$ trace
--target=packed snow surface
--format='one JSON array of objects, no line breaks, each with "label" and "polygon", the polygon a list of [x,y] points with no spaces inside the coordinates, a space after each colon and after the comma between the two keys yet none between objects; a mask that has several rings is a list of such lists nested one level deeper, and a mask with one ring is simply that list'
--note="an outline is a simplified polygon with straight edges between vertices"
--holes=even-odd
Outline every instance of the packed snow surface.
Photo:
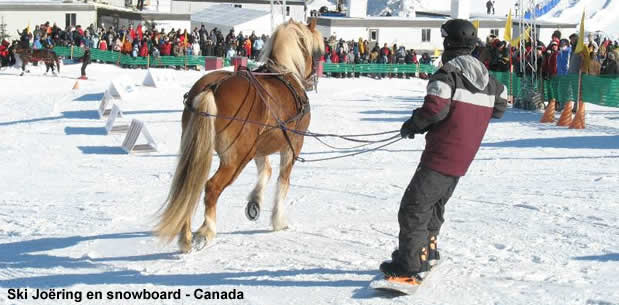
[{"label": "packed snow surface", "polygon": [[[256,181],[256,167],[251,163],[231,187],[227,188],[219,199],[216,243],[205,250],[180,255],[175,243],[163,244],[151,234],[158,210],[166,198],[178,154],[183,93],[203,74],[196,71],[159,70],[172,76],[165,89],[140,86],[147,70],[124,70],[111,65],[94,64],[88,67],[89,81],[79,81],[79,89],[72,90],[80,66],[64,65],[60,77],[44,76],[38,67],[22,78],[12,69],[0,71],[0,206],[0,304],[73,304],[69,301],[9,300],[9,288],[28,288],[31,296],[35,290],[103,291],[182,290],[182,301],[81,301],[85,304],[193,304],[207,302],[191,296],[196,289],[215,291],[243,290],[244,300],[210,302],[222,304],[619,304],[619,109],[587,104],[586,130],[575,130],[539,123],[540,113],[509,109],[502,120],[492,120],[478,155],[446,207],[446,221],[438,242],[444,263],[415,296],[390,297],[367,288],[370,280],[376,276],[379,263],[388,258],[397,245],[399,201],[418,164],[425,142],[423,137],[402,141],[375,152],[337,160],[295,164],[287,200],[291,229],[271,233],[269,221],[276,176],[271,179],[261,219],[250,223],[244,215],[245,200]],[[396,130],[422,102],[426,84],[422,79],[321,79],[317,93],[310,92],[313,132],[347,134]],[[120,148],[124,134],[106,135],[95,111],[111,79],[123,84],[128,93],[119,104],[127,119],[142,119],[158,144],[159,152],[127,155]],[[307,137],[303,151],[305,159],[339,155],[314,140]],[[195,230],[202,222],[203,208],[201,203],[193,222]],[[279,157],[270,157],[276,174]],[[350,144],[327,139],[331,144],[345,146]]]}]

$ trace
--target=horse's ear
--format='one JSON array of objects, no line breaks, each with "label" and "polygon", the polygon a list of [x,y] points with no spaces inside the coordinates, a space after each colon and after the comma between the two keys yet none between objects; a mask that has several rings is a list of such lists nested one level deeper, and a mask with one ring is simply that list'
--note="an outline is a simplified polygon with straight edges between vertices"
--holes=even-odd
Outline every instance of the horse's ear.
[{"label": "horse's ear", "polygon": [[311,18],[309,23],[308,26],[311,31],[314,31],[316,26],[317,19],[315,18]]}]

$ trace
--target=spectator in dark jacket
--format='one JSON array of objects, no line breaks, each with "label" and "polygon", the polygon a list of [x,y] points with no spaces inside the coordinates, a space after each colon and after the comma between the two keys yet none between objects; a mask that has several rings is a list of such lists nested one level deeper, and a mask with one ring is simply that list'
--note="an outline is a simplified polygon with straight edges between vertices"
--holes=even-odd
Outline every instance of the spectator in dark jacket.
[{"label": "spectator in dark jacket", "polygon": [[612,75],[616,76],[619,74],[618,69],[616,56],[614,52],[608,52],[607,58],[606,58],[602,64],[600,74],[603,75]]}]

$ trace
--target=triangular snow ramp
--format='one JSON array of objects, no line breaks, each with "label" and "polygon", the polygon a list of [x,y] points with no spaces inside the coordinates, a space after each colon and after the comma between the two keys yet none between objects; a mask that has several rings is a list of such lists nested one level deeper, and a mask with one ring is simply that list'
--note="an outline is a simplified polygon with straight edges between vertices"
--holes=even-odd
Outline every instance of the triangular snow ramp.
[{"label": "triangular snow ramp", "polygon": [[122,112],[119,107],[115,104],[114,104],[111,111],[105,126],[106,132],[108,135],[112,133],[119,133],[128,131],[129,126],[126,124],[119,124],[115,125],[117,117],[122,117]]},{"label": "triangular snow ramp", "polygon": [[166,71],[153,69],[149,69],[147,73],[143,82],[143,86],[147,86],[159,88],[172,87],[178,84],[174,73],[170,71]]},{"label": "triangular snow ramp", "polygon": [[117,84],[115,83],[117,82],[112,81],[110,84],[110,85],[106,92],[107,93],[112,97],[115,99],[121,100],[123,99],[123,95],[126,93],[123,89],[122,91],[122,87]]},{"label": "triangular snow ramp", "polygon": [[108,107],[113,104],[114,98],[111,93],[107,90],[106,90],[97,110],[100,119],[102,119],[106,116],[110,114],[111,109]]},{"label": "triangular snow ramp", "polygon": [[[135,119],[133,119],[124,140],[122,144],[122,148],[125,152],[129,153],[134,152],[153,152],[157,151],[157,147],[155,142],[142,121]],[[143,134],[147,144],[136,144],[138,139]]]}]

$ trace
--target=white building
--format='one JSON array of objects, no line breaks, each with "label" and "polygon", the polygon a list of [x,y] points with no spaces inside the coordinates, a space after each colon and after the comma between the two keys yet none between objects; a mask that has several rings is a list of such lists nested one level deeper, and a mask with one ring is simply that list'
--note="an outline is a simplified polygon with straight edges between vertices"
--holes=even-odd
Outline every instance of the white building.
[{"label": "white building", "polygon": [[271,16],[270,12],[245,8],[236,8],[223,4],[211,6],[200,12],[192,14],[191,19],[191,24],[192,28],[203,25],[209,30],[217,27],[225,37],[231,29],[234,29],[237,36],[241,31],[245,36],[249,36],[254,30],[257,35],[271,35]]},{"label": "white building", "polygon": [[[171,0],[171,12],[178,13],[187,13],[192,14],[197,13],[214,6],[226,5],[232,8],[241,8],[264,11],[270,13],[272,8],[270,0]],[[281,22],[285,19],[292,19],[298,21],[305,21],[306,17],[306,14],[309,14],[304,0],[274,0],[275,8],[273,15],[274,21]]]},{"label": "white building", "polygon": [[190,14],[159,13],[148,11],[141,12],[130,9],[100,3],[30,2],[0,2],[0,21],[6,25],[6,31],[10,39],[18,39],[17,30],[21,31],[29,25],[32,31],[35,27],[49,21],[51,25],[56,24],[60,29],[80,25],[85,28],[92,24],[108,27],[113,26],[117,27],[130,24],[136,25],[140,23],[155,23],[158,27],[190,28]]},{"label": "white building", "polygon": [[[440,28],[442,24],[454,17],[479,21],[478,36],[483,42],[491,33],[503,40],[506,18],[493,16],[470,16],[469,4],[465,1],[452,0],[452,6],[451,11],[439,12],[424,12],[408,10],[409,17],[394,16],[390,17],[373,17],[367,16],[367,0],[348,0],[349,8],[345,17],[329,16],[319,16],[317,23],[317,28],[326,38],[332,35],[345,40],[368,40],[371,46],[378,43],[381,47],[386,43],[390,47],[394,44],[403,45],[410,49],[430,51],[443,49]],[[566,36],[577,31],[577,24],[559,24],[537,21],[539,39],[545,43],[551,40],[551,35],[556,30],[560,30]],[[512,27],[513,31],[512,37],[518,37],[519,33],[518,20],[514,18]]]}]

